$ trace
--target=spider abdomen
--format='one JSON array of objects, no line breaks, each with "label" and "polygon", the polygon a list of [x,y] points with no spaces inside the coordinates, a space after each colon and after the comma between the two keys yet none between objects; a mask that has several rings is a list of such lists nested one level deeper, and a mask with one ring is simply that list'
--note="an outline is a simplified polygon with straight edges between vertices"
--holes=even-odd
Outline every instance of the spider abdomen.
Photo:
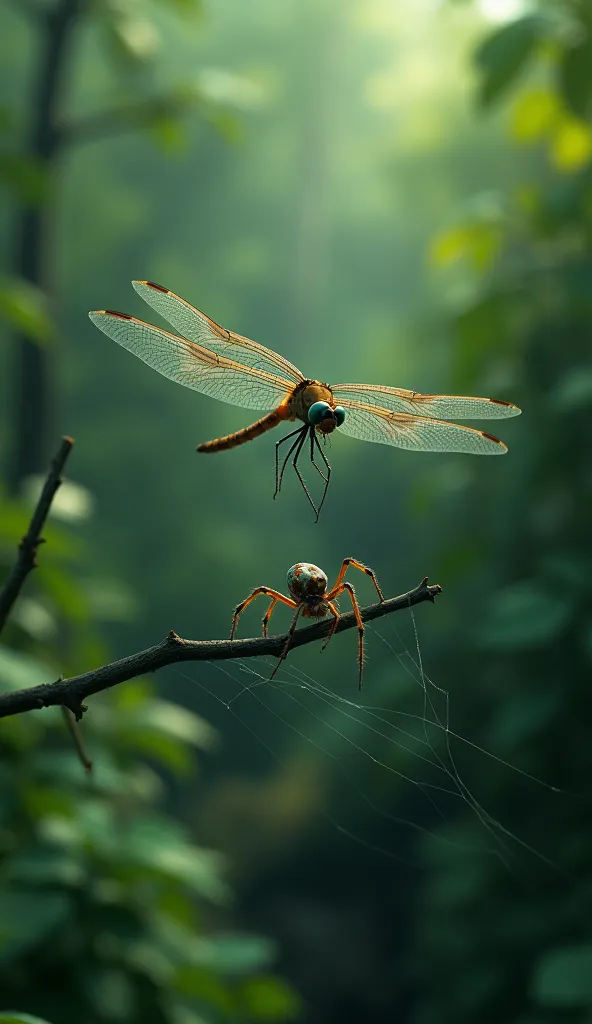
[{"label": "spider abdomen", "polygon": [[[302,562],[294,565],[288,570],[287,577],[288,588],[294,599],[300,602],[305,602],[311,598],[322,598],[326,591],[328,579],[323,570],[311,563]],[[311,617],[322,617],[326,611],[319,616],[317,612]]]}]

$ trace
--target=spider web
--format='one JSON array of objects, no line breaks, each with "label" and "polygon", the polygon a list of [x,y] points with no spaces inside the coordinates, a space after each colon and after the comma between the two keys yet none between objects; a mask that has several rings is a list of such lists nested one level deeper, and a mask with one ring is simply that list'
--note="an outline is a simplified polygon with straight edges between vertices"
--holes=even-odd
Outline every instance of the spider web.
[{"label": "spider web", "polygon": [[[287,740],[317,752],[332,775],[346,784],[349,793],[355,793],[367,813],[437,843],[494,856],[512,871],[518,853],[535,858],[554,871],[562,871],[552,860],[493,815],[476,796],[466,772],[460,770],[456,750],[458,746],[531,784],[556,795],[565,791],[533,775],[454,730],[451,715],[451,696],[426,673],[415,615],[411,606],[407,614],[411,638],[406,642],[390,618],[380,630],[366,623],[367,645],[381,643],[387,650],[389,692],[396,693],[403,679],[411,688],[413,710],[400,710],[372,702],[372,672],[365,670],[364,689],[357,700],[336,691],[295,664],[298,652],[292,651],[273,679],[269,679],[276,664],[276,658],[254,659],[207,663],[220,680],[212,681],[201,668],[191,673],[176,667],[171,670],[203,691],[224,708],[277,765],[285,769]],[[400,863],[418,864],[399,855],[392,846],[377,845],[366,838],[361,830],[354,831],[338,816],[325,808],[319,813],[346,839]],[[408,818],[381,807],[373,795],[377,787],[384,793],[389,778],[395,785],[388,799],[389,805],[409,804],[408,793],[425,804],[432,827],[421,822],[424,812]],[[458,817],[458,804],[468,808],[478,826],[479,843],[466,843],[445,833]],[[280,754],[262,729],[252,724],[263,719],[270,715]],[[379,773],[379,787],[368,782],[367,771],[361,783],[359,763]]]}]

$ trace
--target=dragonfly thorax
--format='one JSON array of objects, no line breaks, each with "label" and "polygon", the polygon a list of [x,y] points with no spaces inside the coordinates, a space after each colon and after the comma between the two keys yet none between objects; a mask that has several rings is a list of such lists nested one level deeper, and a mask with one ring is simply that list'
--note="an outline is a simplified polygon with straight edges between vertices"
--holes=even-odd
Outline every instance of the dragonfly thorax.
[{"label": "dragonfly thorax", "polygon": [[318,381],[310,380],[306,380],[296,387],[290,399],[290,410],[294,418],[298,418],[307,423],[309,422],[308,415],[309,408],[319,402],[326,402],[331,408],[335,408],[335,401],[331,389],[326,385]]}]

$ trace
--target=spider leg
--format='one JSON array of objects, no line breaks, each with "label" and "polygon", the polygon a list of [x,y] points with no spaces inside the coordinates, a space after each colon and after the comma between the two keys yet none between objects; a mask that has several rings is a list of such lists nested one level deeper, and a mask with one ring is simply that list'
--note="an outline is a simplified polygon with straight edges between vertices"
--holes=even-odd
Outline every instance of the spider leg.
[{"label": "spider leg", "polygon": [[[322,478],[325,482],[325,487],[322,496],[317,515],[317,522],[328,491],[331,473],[331,467],[322,449],[316,432],[313,427],[311,434],[311,449],[310,458],[313,465],[317,470]],[[314,461],[314,448],[315,444],[325,464],[327,471],[327,476],[325,477],[321,470]]]},{"label": "spider leg", "polygon": [[333,617],[333,621],[329,632],[321,649],[321,653],[323,652],[334,635],[339,619],[339,612],[334,603],[330,601],[327,601],[327,605]]},{"label": "spider leg", "polygon": [[272,603],[264,620],[264,625],[266,625],[265,618],[268,621],[274,606],[277,602],[281,602],[291,608],[297,608],[296,602],[291,599],[286,597],[274,589],[262,586],[252,591],[248,597],[236,607],[233,614],[233,618],[230,639],[234,639],[239,617],[249,604],[260,594],[264,594],[272,598]]},{"label": "spider leg", "polygon": [[364,626],[360,610],[353,586],[348,582],[341,582],[338,587],[334,587],[330,594],[326,596],[325,600],[333,599],[346,590],[350,597],[358,628],[358,676],[359,690],[362,690],[362,676],[364,656]]},{"label": "spider leg", "polygon": [[[306,433],[304,433],[298,444],[298,445],[292,464],[294,469],[304,491],[308,501],[314,512],[316,517],[315,522],[318,522],[320,507],[318,510],[313,501],[309,491],[297,465],[302,449],[306,437]],[[309,428],[314,432],[314,427]]]},{"label": "spider leg", "polygon": [[327,596],[330,599],[335,596],[335,592],[341,585],[347,569],[350,565],[359,569],[371,578],[379,597],[381,603],[384,601],[384,596],[377,579],[376,575],[373,570],[357,560],[353,558],[345,558],[343,562],[334,586]]},{"label": "spider leg", "polygon": [[[299,427],[286,435],[275,444],[275,476],[276,486],[274,494],[274,500],[281,489],[282,482],[285,468],[291,454],[298,443],[301,434],[305,428]],[[297,440],[293,443],[284,459],[282,466],[281,473],[279,471],[279,448],[283,443],[295,435],[298,434]]]},{"label": "spider leg", "polygon": [[287,637],[286,642],[275,667],[269,679],[273,679],[280,666],[287,656],[297,624],[299,616],[303,606],[301,602],[299,605],[293,604],[296,608],[296,612],[292,621]]},{"label": "spider leg", "polygon": [[[268,624],[279,599],[277,597],[273,597],[265,615],[262,621],[263,633],[263,637],[266,638],[268,634]],[[283,601],[290,607],[295,608],[297,603],[291,600],[288,605],[288,601]]]}]

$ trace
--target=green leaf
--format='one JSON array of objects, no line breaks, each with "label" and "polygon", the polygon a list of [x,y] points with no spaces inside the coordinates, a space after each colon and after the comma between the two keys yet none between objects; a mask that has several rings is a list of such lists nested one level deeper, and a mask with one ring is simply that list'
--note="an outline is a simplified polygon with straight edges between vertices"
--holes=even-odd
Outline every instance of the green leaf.
[{"label": "green leaf", "polygon": [[195,770],[195,758],[193,753],[187,746],[168,736],[162,734],[155,730],[145,730],[140,729],[120,734],[120,738],[125,744],[127,749],[142,753],[160,765],[167,768],[179,778],[189,778]]},{"label": "green leaf", "polygon": [[53,668],[38,659],[4,646],[0,646],[0,689],[5,691],[23,689],[54,681],[59,673]]},{"label": "green leaf", "polygon": [[181,153],[186,149],[187,139],[187,131],[180,117],[168,115],[156,114],[149,128],[150,134],[156,145],[165,153],[172,155]]},{"label": "green leaf", "polygon": [[548,135],[560,115],[561,108],[559,100],[556,94],[550,90],[541,87],[522,92],[513,106],[511,123],[513,135],[518,142],[526,144],[539,141]]},{"label": "green leaf", "polygon": [[80,861],[63,850],[44,846],[36,846],[18,852],[7,864],[5,868],[7,875],[12,882],[26,883],[28,886],[38,884],[58,884],[64,886],[76,886],[81,885],[85,878],[85,873]]},{"label": "green leaf", "polygon": [[302,1003],[297,993],[282,979],[271,976],[252,978],[247,980],[240,986],[239,993],[249,1020],[265,1022],[285,1022],[297,1019],[302,1011]]},{"label": "green leaf", "polygon": [[17,890],[0,893],[0,961],[10,961],[25,951],[41,944],[59,927],[65,924],[71,912],[71,902],[65,892],[54,892]]},{"label": "green leaf", "polygon": [[54,326],[48,311],[45,293],[40,289],[24,279],[15,277],[5,278],[0,279],[0,316],[9,323],[12,328],[23,333],[33,341],[40,345],[48,345],[54,338]]},{"label": "green leaf", "polygon": [[543,646],[555,640],[568,626],[573,608],[573,601],[561,592],[555,592],[545,589],[534,581],[525,581],[509,586],[497,593],[491,602],[481,627],[478,631],[478,640],[483,647],[511,650]]},{"label": "green leaf", "polygon": [[[89,778],[81,768],[80,760],[74,750],[42,750],[32,756],[32,764],[37,784],[42,780],[49,780],[60,787],[67,793],[73,788],[87,791]],[[108,751],[99,748],[93,743],[92,755],[95,762],[92,779],[94,791],[121,793],[127,789],[127,774],[118,768],[112,756]]]},{"label": "green leaf", "polygon": [[579,172],[589,163],[592,156],[592,134],[589,125],[583,120],[566,113],[555,125],[550,145],[550,156],[552,164],[561,172],[572,174]]},{"label": "green leaf", "polygon": [[46,1020],[38,1017],[16,1011],[0,1011],[0,1024],[50,1024]]},{"label": "green leaf", "polygon": [[130,0],[108,3],[102,11],[105,20],[106,38],[115,55],[132,64],[143,64],[153,59],[160,48],[161,41],[159,33],[154,23],[138,13],[139,7]]},{"label": "green leaf", "polygon": [[194,757],[188,745],[202,749],[212,749],[216,740],[216,732],[207,722],[194,713],[171,702],[153,700],[141,706],[136,711],[127,713],[119,718],[118,733],[119,738],[126,747],[135,749],[154,758],[180,776],[187,776],[194,769]]},{"label": "green leaf", "polygon": [[201,14],[202,10],[202,0],[158,0],[168,10],[173,7],[177,13],[181,15],[192,15]]},{"label": "green leaf", "polygon": [[488,37],[477,50],[474,56],[474,61],[481,77],[480,90],[480,103],[485,107],[490,105],[501,97],[506,90],[513,84],[537,45],[543,37],[544,21],[536,15],[528,15],[504,26]]},{"label": "green leaf", "polygon": [[234,993],[231,989],[212,973],[200,967],[188,964],[178,967],[173,984],[176,991],[181,995],[213,1008],[224,1014],[224,1019],[233,1020],[237,1017]]},{"label": "green leaf", "polygon": [[216,740],[217,734],[211,725],[195,713],[174,703],[162,700],[153,700],[145,704],[134,713],[128,714],[122,724],[123,730],[127,739],[137,729],[143,730],[148,729],[177,740],[204,749],[211,749]]},{"label": "green leaf", "polygon": [[590,112],[590,103],[592,96],[592,77],[591,73],[592,61],[592,40],[588,36],[577,45],[565,51],[558,72],[558,79],[561,92],[567,104],[578,118],[586,119]]},{"label": "green leaf", "polygon": [[209,67],[202,70],[197,77],[194,84],[197,97],[212,104],[238,110],[250,110],[259,106],[263,101],[264,93],[261,87],[251,78],[231,72],[224,68]]},{"label": "green leaf", "polygon": [[81,982],[88,997],[100,1019],[118,1022],[124,1022],[136,1017],[135,995],[130,976],[119,969],[94,965],[81,968]]},{"label": "green leaf", "polygon": [[224,900],[227,896],[227,888],[221,877],[222,857],[217,853],[192,845],[187,841],[183,828],[172,820],[155,814],[136,819],[114,833],[105,817],[105,809],[100,805],[95,805],[94,812],[88,802],[79,816],[81,823],[94,847],[104,855],[123,865],[136,869],[141,868],[186,886],[196,892],[213,900]]},{"label": "green leaf", "polygon": [[4,133],[10,131],[14,126],[16,118],[15,117],[15,112],[10,108],[2,104],[0,107],[0,133]]},{"label": "green leaf", "polygon": [[0,182],[10,189],[21,202],[29,206],[36,206],[44,203],[49,198],[49,178],[46,168],[40,163],[29,157],[20,154],[4,153],[0,155]]},{"label": "green leaf", "polygon": [[202,966],[209,967],[217,973],[229,975],[240,975],[252,973],[270,965],[276,957],[277,953],[276,947],[273,941],[262,936],[230,933],[218,935],[204,943],[204,949],[200,957]]},{"label": "green leaf", "polygon": [[582,945],[555,950],[544,957],[539,963],[535,972],[532,989],[534,997],[540,1002],[549,1006],[565,1008],[592,1007],[592,945]]}]

